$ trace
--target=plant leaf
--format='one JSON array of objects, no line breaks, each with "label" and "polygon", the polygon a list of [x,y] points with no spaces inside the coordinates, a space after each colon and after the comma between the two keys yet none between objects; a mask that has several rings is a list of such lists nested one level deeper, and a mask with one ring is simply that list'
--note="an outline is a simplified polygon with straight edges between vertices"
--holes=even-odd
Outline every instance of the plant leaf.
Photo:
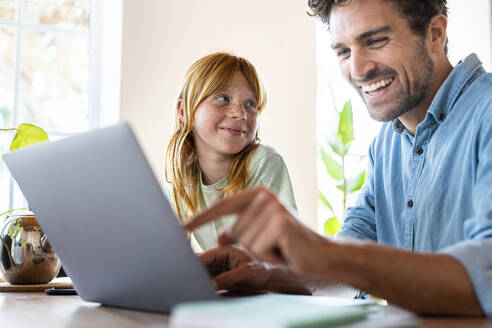
[{"label": "plant leaf", "polygon": [[319,193],[319,198],[324,205],[331,211],[333,215],[335,215],[334,212],[332,205],[330,203],[323,193],[320,190]]},{"label": "plant leaf", "polygon": [[23,123],[18,126],[16,135],[15,135],[13,140],[10,146],[11,151],[30,145],[41,142],[49,140],[48,136],[45,131],[38,126],[26,123]]},{"label": "plant leaf", "polygon": [[349,99],[345,104],[343,109],[339,115],[339,120],[338,135],[343,143],[348,148],[354,139],[353,126],[353,122],[352,107],[351,102]]},{"label": "plant leaf", "polygon": [[323,149],[320,150],[322,158],[322,159],[325,165],[327,171],[332,178],[336,180],[340,180],[342,177],[342,169],[341,165],[337,162]]},{"label": "plant leaf", "polygon": [[363,186],[365,179],[366,172],[367,171],[363,170],[356,176],[347,180],[347,192],[353,192],[358,190]]},{"label": "plant leaf", "polygon": [[348,148],[346,148],[344,144],[337,134],[330,134],[330,135],[326,137],[326,139],[331,148],[332,148],[333,152],[342,157],[348,152]]},{"label": "plant leaf", "polygon": [[336,217],[332,217],[325,221],[324,228],[325,233],[331,236],[333,236],[338,232],[341,230],[341,226],[338,221]]},{"label": "plant leaf", "polygon": [[343,182],[336,185],[337,190],[338,189],[342,191],[344,190],[344,186]]},{"label": "plant leaf", "polygon": [[15,226],[13,225],[11,225],[8,230],[7,235],[12,236],[14,232]]},{"label": "plant leaf", "polygon": [[6,214],[16,211],[21,210],[28,210],[28,208],[13,208],[15,209],[11,209],[4,212],[0,213],[0,217],[1,217]]}]

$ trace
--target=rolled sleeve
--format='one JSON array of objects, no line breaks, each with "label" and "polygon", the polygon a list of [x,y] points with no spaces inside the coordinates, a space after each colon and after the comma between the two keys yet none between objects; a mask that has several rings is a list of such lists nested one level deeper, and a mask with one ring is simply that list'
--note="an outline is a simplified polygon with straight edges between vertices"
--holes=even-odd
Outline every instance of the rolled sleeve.
[{"label": "rolled sleeve", "polygon": [[492,240],[486,239],[476,239],[462,242],[446,248],[438,252],[451,256],[463,266],[471,282],[478,300],[484,313],[485,313],[487,317],[492,318]]},{"label": "rolled sleeve", "polygon": [[473,286],[478,299],[484,313],[490,318],[492,318],[492,129],[490,120],[484,124],[481,135],[478,148],[478,163],[476,174],[475,184],[473,188],[473,197],[474,217],[467,219],[464,223],[464,228],[465,240],[440,251],[451,256],[459,262],[464,267]]}]

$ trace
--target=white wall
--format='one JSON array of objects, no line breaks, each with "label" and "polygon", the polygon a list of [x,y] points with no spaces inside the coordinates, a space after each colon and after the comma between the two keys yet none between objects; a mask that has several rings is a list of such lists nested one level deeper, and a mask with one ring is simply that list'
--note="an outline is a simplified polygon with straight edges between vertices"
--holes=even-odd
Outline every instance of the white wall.
[{"label": "white wall", "polygon": [[164,153],[171,131],[174,105],[185,71],[195,60],[204,55],[219,50],[231,51],[252,61],[262,75],[268,91],[268,105],[262,117],[260,131],[263,142],[273,145],[285,158],[292,177],[301,216],[311,227],[315,227],[317,198],[316,173],[315,111],[316,89],[315,56],[315,21],[306,14],[307,0],[250,0],[246,1],[216,0],[166,0],[125,0],[123,22],[121,104],[121,119],[129,121],[133,125],[157,175],[163,178],[164,166]]},{"label": "white wall", "polygon": [[459,0],[448,0],[448,6],[449,10],[448,17],[448,21],[449,57],[452,64],[454,65],[461,59],[473,52],[477,54],[483,63],[486,70],[490,72],[492,68],[492,0],[471,0],[467,1]]}]

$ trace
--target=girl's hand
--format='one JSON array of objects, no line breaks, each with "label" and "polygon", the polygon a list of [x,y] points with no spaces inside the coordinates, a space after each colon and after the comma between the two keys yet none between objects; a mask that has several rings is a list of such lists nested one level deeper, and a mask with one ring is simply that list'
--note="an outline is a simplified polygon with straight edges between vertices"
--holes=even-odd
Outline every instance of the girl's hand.
[{"label": "girl's hand", "polygon": [[219,246],[200,254],[199,258],[206,267],[216,286],[217,290],[240,291],[262,291],[267,289],[267,283],[270,278],[270,273],[266,265],[253,259],[249,254],[242,250],[234,247],[223,247]]}]

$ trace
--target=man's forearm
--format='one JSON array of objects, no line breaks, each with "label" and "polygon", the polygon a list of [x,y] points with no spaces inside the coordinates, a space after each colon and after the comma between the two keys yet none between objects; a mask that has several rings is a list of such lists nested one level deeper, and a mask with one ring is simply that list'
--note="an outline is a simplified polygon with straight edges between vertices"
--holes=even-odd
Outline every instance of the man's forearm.
[{"label": "man's forearm", "polygon": [[448,255],[436,254],[419,254],[371,243],[364,244],[340,243],[330,243],[326,248],[326,258],[324,270],[328,277],[368,292],[375,296],[385,299],[389,302],[420,313],[475,315],[483,315],[470,281],[463,267],[458,262]]}]

